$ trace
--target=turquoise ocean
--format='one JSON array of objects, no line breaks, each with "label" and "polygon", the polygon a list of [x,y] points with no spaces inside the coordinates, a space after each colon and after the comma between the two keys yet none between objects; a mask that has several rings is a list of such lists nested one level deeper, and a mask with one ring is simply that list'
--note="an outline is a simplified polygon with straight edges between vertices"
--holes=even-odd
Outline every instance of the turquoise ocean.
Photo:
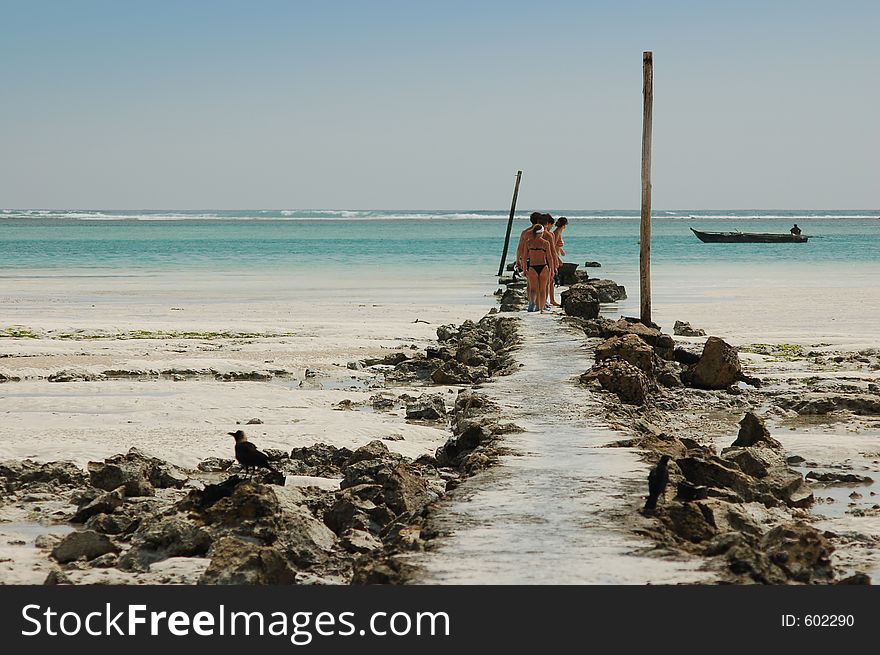
[{"label": "turquoise ocean", "polygon": [[[476,292],[492,288],[499,264],[507,221],[507,211],[244,210],[240,211],[100,210],[26,210],[0,209],[0,279],[7,294],[18,277],[95,276],[237,276],[293,276],[304,290],[382,285],[391,288],[458,285]],[[880,210],[747,210],[741,211],[677,210],[654,212],[652,234],[652,263],[655,276],[669,276],[673,288],[686,279],[712,278],[721,283],[741,275],[753,284],[764,275],[849,271],[868,280],[880,273]],[[639,246],[639,215],[637,211],[550,210],[554,216],[567,216],[570,222],[565,237],[567,262],[601,261],[603,268],[594,271],[634,285],[637,273]],[[702,244],[688,228],[784,233],[795,221],[811,239],[808,244]],[[517,212],[507,262],[511,262],[519,232],[527,226],[528,211]]]}]

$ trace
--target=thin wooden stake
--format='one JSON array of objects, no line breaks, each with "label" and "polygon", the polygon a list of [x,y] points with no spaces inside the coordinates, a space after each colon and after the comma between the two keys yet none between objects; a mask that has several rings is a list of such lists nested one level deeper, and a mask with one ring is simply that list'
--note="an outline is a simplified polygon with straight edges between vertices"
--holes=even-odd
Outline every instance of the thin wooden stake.
[{"label": "thin wooden stake", "polygon": [[499,277],[503,275],[512,227],[516,206],[522,171],[520,170],[517,172],[515,185],[509,217],[500,266],[498,272]]},{"label": "thin wooden stake", "polygon": [[644,51],[643,56],[643,123],[641,173],[641,211],[640,234],[640,318],[642,323],[651,324],[651,287],[650,264],[651,228],[651,157],[652,135],[653,77],[653,60],[651,51]]}]

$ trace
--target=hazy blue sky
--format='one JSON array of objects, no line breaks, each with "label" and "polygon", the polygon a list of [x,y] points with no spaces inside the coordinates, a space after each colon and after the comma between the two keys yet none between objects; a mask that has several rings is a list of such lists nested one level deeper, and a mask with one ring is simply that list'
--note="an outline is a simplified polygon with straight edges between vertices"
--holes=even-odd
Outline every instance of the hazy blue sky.
[{"label": "hazy blue sky", "polygon": [[522,208],[637,208],[639,203],[642,50],[655,51],[654,204],[657,208],[877,208],[880,177],[880,79],[876,54],[880,2],[826,1],[649,2],[473,1],[181,1],[0,1],[0,207],[183,208],[496,208],[508,205],[516,168],[523,169]]}]

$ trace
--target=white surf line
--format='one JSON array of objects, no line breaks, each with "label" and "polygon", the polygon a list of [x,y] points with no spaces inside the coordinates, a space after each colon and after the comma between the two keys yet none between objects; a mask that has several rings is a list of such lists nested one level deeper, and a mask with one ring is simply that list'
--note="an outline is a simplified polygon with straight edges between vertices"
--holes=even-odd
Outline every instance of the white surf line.
[{"label": "white surf line", "polygon": [[600,447],[622,437],[604,426],[601,407],[586,389],[575,384],[577,377],[592,365],[592,355],[581,332],[560,324],[558,317],[524,313],[520,328],[523,344],[516,357],[523,366],[512,375],[498,379],[481,390],[502,408],[502,416],[526,429],[525,433],[505,435],[504,445],[522,454],[503,456],[495,467],[465,481],[439,509],[433,522],[445,534],[433,542],[432,550],[414,556],[410,561],[422,570],[415,583],[442,584],[664,584],[714,581],[712,573],[699,570],[702,559],[662,558],[648,539],[632,534],[632,519],[646,521],[637,514],[646,493],[648,468],[633,449]]}]

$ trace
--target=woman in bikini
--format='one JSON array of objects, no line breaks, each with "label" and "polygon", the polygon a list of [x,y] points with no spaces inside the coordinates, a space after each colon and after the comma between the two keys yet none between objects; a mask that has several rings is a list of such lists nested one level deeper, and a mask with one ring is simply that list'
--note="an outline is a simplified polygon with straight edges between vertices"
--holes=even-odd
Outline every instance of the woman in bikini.
[{"label": "woman in bikini", "polygon": [[[547,235],[554,241],[557,262],[555,267],[557,271],[561,267],[562,261],[562,257],[566,254],[564,250],[564,242],[562,235],[566,228],[569,220],[565,217],[561,217],[556,220],[556,226],[554,230]],[[555,276],[550,281],[550,304],[554,306],[560,306],[555,297]]]},{"label": "woman in bikini", "polygon": [[543,314],[547,297],[548,281],[551,275],[553,259],[553,252],[549,241],[545,236],[545,231],[543,226],[539,224],[533,227],[526,240],[527,256],[527,268],[526,272],[529,283],[529,301],[528,311],[532,312],[538,310]]},{"label": "woman in bikini", "polygon": [[530,217],[530,226],[521,232],[516,257],[516,267],[526,279],[527,285],[527,294],[530,299],[533,295],[527,273],[527,267],[528,255],[526,243],[534,226],[541,223],[545,215],[538,212],[533,212]]}]

